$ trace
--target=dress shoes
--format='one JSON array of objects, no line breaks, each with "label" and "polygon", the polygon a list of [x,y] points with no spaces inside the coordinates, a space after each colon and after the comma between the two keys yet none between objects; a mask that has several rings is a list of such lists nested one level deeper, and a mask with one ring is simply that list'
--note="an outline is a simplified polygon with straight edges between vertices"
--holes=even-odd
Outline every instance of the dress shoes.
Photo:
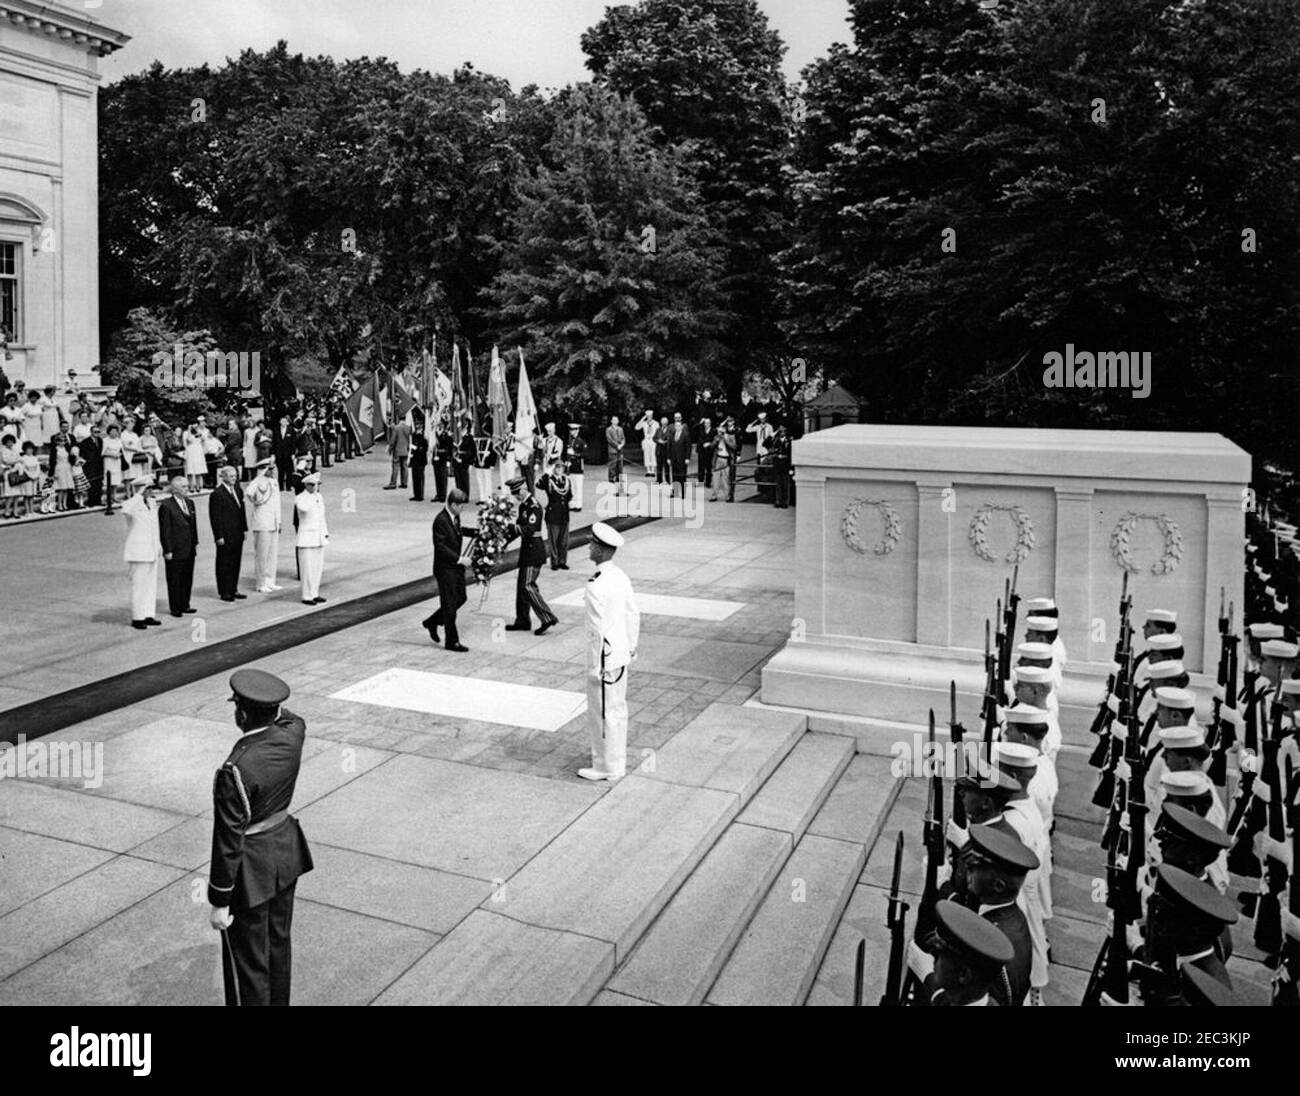
[{"label": "dress shoes", "polygon": [[247,595],[240,593],[236,592],[233,596],[234,600],[242,600],[247,599]]},{"label": "dress shoes", "polygon": [[314,598],[312,604],[318,604],[324,603],[328,600],[326,598],[318,596],[319,597]]},{"label": "dress shoes", "polygon": [[236,599],[232,596],[223,596],[219,599],[224,602],[232,602]]},{"label": "dress shoes", "polygon": [[535,636],[544,636],[557,622],[553,621],[543,625],[534,631]]},{"label": "dress shoes", "polygon": [[131,626],[136,629],[143,630],[147,629],[147,623],[142,620],[131,620]]},{"label": "dress shoes", "polygon": [[607,781],[614,782],[622,778],[624,774],[620,773],[609,773],[593,768],[583,768],[578,770],[578,776],[589,781]]},{"label": "dress shoes", "polygon": [[526,622],[522,623],[513,623],[505,626],[505,631],[527,631],[531,630],[531,626],[530,622]]},{"label": "dress shoes", "polygon": [[145,618],[146,625],[153,626],[161,626],[162,621],[154,617]]},{"label": "dress shoes", "polygon": [[458,643],[447,647],[445,649],[452,652],[463,653],[467,652],[469,648],[462,644]]},{"label": "dress shoes", "polygon": [[199,611],[193,606],[185,608],[182,612],[184,614],[195,614]]},{"label": "dress shoes", "polygon": [[175,611],[170,613],[171,616],[175,618],[179,618],[183,616],[183,613],[180,611]]}]

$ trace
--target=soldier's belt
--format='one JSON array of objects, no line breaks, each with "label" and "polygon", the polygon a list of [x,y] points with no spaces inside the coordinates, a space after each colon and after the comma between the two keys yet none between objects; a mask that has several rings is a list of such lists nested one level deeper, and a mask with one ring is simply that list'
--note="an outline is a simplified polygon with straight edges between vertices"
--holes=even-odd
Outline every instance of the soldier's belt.
[{"label": "soldier's belt", "polygon": [[249,824],[244,831],[245,837],[266,832],[279,826],[289,818],[289,812],[285,809],[276,812],[257,822]]}]

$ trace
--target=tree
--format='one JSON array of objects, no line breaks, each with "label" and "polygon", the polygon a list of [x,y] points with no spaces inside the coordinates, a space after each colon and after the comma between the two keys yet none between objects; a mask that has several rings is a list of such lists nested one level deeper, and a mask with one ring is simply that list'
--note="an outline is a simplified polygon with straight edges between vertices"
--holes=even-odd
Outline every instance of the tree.
[{"label": "tree", "polygon": [[184,355],[194,352],[205,355],[217,348],[211,333],[205,330],[179,330],[163,315],[150,309],[138,308],[130,312],[127,325],[116,333],[108,360],[104,363],[101,374],[105,382],[116,386],[119,397],[127,407],[143,405],[170,424],[192,421],[198,414],[211,411],[217,390],[155,383],[156,356],[161,354],[175,357],[177,348],[181,350],[181,360],[175,365],[184,366]]},{"label": "tree", "polygon": [[684,396],[715,381],[714,367],[723,354],[716,337],[724,326],[715,284],[722,263],[716,232],[710,228],[682,151],[657,145],[636,103],[598,86],[573,89],[536,175],[524,183],[500,258],[500,270],[487,295],[502,345],[522,345],[534,381],[552,400],[565,403],[626,403],[654,390]]}]

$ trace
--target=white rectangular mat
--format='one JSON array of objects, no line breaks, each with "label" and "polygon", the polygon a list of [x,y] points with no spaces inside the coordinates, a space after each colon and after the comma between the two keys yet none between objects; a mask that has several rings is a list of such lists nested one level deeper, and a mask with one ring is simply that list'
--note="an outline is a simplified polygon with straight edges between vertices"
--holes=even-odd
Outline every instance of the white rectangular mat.
[{"label": "white rectangular mat", "polygon": [[[661,595],[646,593],[634,593],[639,612],[648,615],[659,615],[706,621],[723,621],[744,607],[745,603],[717,600]],[[566,606],[583,606],[585,593],[582,587],[558,598],[552,599],[550,604]]]}]

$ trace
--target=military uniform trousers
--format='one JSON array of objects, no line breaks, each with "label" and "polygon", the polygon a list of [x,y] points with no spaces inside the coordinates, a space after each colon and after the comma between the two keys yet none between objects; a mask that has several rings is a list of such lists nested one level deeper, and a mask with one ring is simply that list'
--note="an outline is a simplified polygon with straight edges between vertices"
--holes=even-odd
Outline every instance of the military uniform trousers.
[{"label": "military uniform trousers", "polygon": [[254,544],[256,586],[258,590],[267,590],[276,585],[279,541],[280,533],[273,531],[258,531],[253,534]]},{"label": "military uniform trousers", "polygon": [[537,615],[540,625],[553,625],[559,621],[542,596],[537,582],[540,571],[541,564],[526,564],[521,560],[518,568],[516,598],[516,614],[515,623],[526,627],[531,625],[530,610]]},{"label": "military uniform trousers", "polygon": [[301,583],[301,596],[304,601],[312,600],[318,596],[323,572],[324,550],[323,546],[297,549],[299,562]]},{"label": "military uniform trousers", "polygon": [[567,566],[567,556],[569,532],[569,523],[568,516],[566,513],[563,518],[557,521],[547,520],[546,524],[548,548],[552,569],[561,568]]},{"label": "military uniform trousers", "polygon": [[599,674],[587,674],[587,720],[591,749],[592,767],[601,772],[620,777],[626,773],[626,747],[628,723],[627,689],[628,681],[628,667],[622,667]]},{"label": "military uniform trousers", "polygon": [[581,472],[570,473],[570,479],[572,486],[572,496],[570,500],[570,510],[581,510],[583,506],[583,497],[585,474]]},{"label": "military uniform trousers", "polygon": [[435,496],[434,501],[441,502],[445,500],[447,494],[448,484],[447,462],[443,459],[434,459],[433,466],[435,489]]},{"label": "military uniform trousers", "polygon": [[296,881],[261,905],[249,909],[233,910],[233,925],[222,933],[223,976],[227,1006],[289,1006],[290,1000],[292,952],[290,935],[296,886]]},{"label": "military uniform trousers", "polygon": [[137,621],[154,617],[157,605],[157,561],[149,562],[129,562],[128,567],[131,589],[132,620]]}]

